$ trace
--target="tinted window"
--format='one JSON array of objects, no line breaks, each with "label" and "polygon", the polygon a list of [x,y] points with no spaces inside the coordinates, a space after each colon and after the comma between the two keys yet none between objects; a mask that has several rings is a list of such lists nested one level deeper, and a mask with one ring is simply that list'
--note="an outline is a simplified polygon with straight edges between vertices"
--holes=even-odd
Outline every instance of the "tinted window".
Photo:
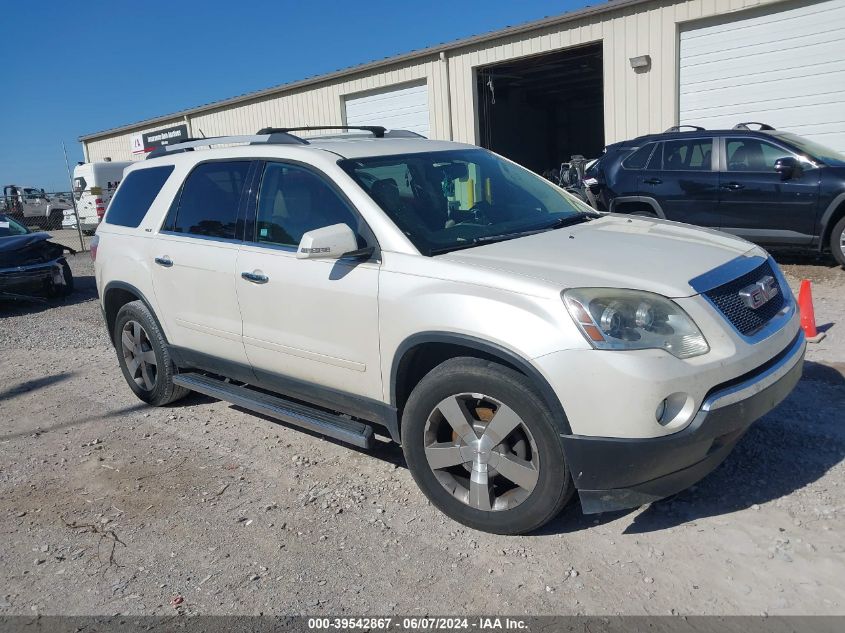
[{"label": "tinted window", "polygon": [[726,139],[726,144],[728,171],[740,171],[763,172],[773,171],[775,161],[780,158],[794,155],[790,152],[767,142],[752,138],[743,138],[741,139]]},{"label": "tinted window", "polygon": [[712,147],[712,139],[681,139],[664,141],[662,166],[662,170],[680,170],[709,171],[711,167]]},{"label": "tinted window", "polygon": [[169,215],[167,228],[173,232],[228,239],[235,239],[237,232],[239,203],[249,167],[249,161],[219,161],[200,164],[189,175],[184,184],[180,195]]},{"label": "tinted window", "polygon": [[630,169],[643,169],[648,161],[655,144],[653,143],[649,143],[636,150],[625,159],[622,163],[623,167]]},{"label": "tinted window", "polygon": [[298,245],[304,233],[311,230],[342,223],[347,225],[354,231],[358,232],[358,223],[356,215],[342,198],[319,176],[303,168],[279,163],[268,163],[265,168],[259,194],[255,241],[262,243],[292,246]]},{"label": "tinted window", "polygon": [[150,206],[173,170],[173,166],[162,166],[142,169],[130,172],[111,201],[104,221],[108,224],[123,226],[134,228],[139,226]]},{"label": "tinted window", "polygon": [[521,233],[534,233],[585,220],[593,210],[545,179],[486,150],[460,150],[387,156],[364,157],[339,161],[339,165],[348,172],[423,254],[432,255],[514,237]]}]

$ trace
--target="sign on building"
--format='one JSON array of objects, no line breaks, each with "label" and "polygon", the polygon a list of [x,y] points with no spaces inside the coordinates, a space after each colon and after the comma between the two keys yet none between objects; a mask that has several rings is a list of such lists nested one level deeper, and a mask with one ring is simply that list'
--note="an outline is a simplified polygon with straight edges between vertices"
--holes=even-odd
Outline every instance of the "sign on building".
[{"label": "sign on building", "polygon": [[149,152],[156,148],[184,141],[188,138],[188,130],[186,124],[182,124],[174,126],[148,133],[142,134],[136,134],[131,137],[132,153],[137,154]]}]

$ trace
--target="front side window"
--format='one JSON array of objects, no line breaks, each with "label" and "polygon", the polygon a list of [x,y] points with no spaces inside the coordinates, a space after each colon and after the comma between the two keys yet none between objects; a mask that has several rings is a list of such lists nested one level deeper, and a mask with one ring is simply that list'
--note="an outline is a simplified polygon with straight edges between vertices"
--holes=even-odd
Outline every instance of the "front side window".
[{"label": "front side window", "polygon": [[710,171],[712,162],[712,139],[680,139],[663,141],[662,169],[670,171]]},{"label": "front side window", "polygon": [[238,233],[238,213],[239,203],[250,165],[250,161],[214,161],[200,164],[189,174],[177,199],[168,217],[166,229],[178,233],[225,239],[234,239]]},{"label": "front side window", "polygon": [[727,171],[766,172],[773,172],[775,160],[793,155],[790,152],[770,143],[753,138],[726,139]]},{"label": "front side window", "polygon": [[265,167],[259,192],[255,242],[286,246],[297,246],[305,232],[337,224],[346,224],[357,233],[359,228],[357,216],[350,207],[322,177],[306,169],[292,165],[270,162]]},{"label": "front side window", "polygon": [[138,227],[167,179],[173,171],[173,166],[163,166],[159,167],[145,168],[130,172],[117,192],[110,202],[104,221],[108,224],[134,228]]},{"label": "front side window", "polygon": [[556,228],[592,217],[592,209],[541,177],[484,149],[457,150],[359,158],[339,161],[339,165],[360,185],[423,254],[432,255]]}]

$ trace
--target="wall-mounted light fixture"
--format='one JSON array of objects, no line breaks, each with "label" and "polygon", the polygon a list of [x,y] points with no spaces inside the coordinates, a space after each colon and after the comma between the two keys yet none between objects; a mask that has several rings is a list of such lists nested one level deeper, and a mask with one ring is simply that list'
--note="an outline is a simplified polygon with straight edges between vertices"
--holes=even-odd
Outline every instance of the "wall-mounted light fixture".
[{"label": "wall-mounted light fixture", "polygon": [[642,56],[633,57],[629,59],[631,67],[637,72],[644,72],[650,69],[651,63],[651,59],[650,55],[640,55]]}]

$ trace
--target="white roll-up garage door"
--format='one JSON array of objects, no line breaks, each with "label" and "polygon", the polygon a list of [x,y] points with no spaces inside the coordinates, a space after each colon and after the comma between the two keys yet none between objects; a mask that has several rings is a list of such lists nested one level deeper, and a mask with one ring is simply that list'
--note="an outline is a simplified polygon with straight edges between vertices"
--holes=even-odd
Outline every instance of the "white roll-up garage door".
[{"label": "white roll-up garage door", "polygon": [[712,129],[729,128],[739,122],[758,121],[795,133],[841,151],[845,149],[845,0],[828,0],[814,3],[778,3],[767,13],[754,13],[743,19],[739,13],[718,23],[691,24],[680,32],[679,122]]},{"label": "white roll-up garage door", "polygon": [[390,129],[405,129],[429,137],[429,113],[427,84],[423,84],[393,88],[375,92],[369,92],[360,96],[347,96],[345,102],[346,125],[380,125]]}]

